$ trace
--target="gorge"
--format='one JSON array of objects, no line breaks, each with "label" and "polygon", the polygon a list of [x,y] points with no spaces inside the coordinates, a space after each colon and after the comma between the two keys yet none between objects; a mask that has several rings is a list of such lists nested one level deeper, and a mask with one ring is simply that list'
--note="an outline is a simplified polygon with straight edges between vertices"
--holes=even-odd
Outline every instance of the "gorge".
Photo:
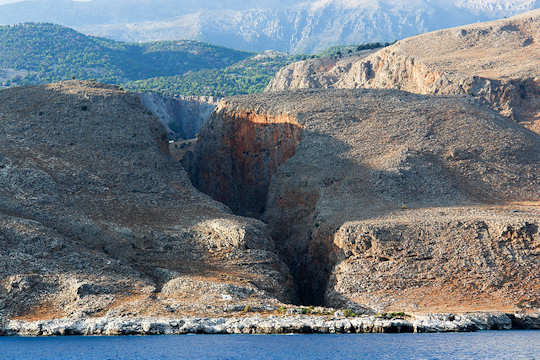
[{"label": "gorge", "polygon": [[[0,335],[84,335],[216,333],[472,331],[489,329],[540,328],[540,136],[538,130],[538,10],[509,19],[437,32],[400,41],[392,46],[341,59],[312,59],[286,67],[277,74],[264,93],[223,98],[167,97],[151,93],[141,94],[89,80],[0,89]],[[447,53],[435,45],[444,40]],[[526,61],[513,58],[524,53]]]}]

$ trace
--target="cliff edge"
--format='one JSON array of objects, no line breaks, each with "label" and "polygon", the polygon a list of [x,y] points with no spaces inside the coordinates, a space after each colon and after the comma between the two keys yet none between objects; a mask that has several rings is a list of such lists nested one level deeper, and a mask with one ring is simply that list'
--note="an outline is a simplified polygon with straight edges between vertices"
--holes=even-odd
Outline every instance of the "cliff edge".
[{"label": "cliff edge", "polygon": [[[392,88],[422,94],[447,95],[459,95],[466,94],[480,99],[504,116],[524,125],[531,130],[540,134],[540,10],[535,10],[511,18],[438,31],[405,39],[366,57],[344,60],[324,66],[307,66],[307,62],[291,64],[278,72],[267,88],[268,92],[308,88]],[[328,63],[329,60],[319,60],[317,64]]]}]

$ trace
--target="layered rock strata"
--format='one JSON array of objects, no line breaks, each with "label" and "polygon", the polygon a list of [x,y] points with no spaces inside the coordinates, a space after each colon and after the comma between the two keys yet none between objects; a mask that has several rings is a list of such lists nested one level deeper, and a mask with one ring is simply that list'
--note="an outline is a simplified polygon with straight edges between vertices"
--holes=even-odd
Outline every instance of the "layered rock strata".
[{"label": "layered rock strata", "polygon": [[520,123],[540,134],[540,9],[507,19],[438,31],[405,39],[364,58],[323,66],[310,66],[305,62],[290,65],[280,71],[268,86],[267,91],[280,91],[304,88],[393,88],[422,94],[451,95],[467,94],[481,99],[504,116]]},{"label": "layered rock strata", "polygon": [[378,51],[379,49],[374,50],[366,50],[354,56],[350,56],[342,58],[330,57],[324,57],[304,60],[293,63],[280,69],[267,86],[264,92],[276,92],[288,90],[319,88],[332,88],[340,79],[343,75],[352,71],[352,67],[368,56]]},{"label": "layered rock strata", "polygon": [[200,189],[241,212],[257,213],[269,225],[278,248],[291,270],[302,302],[354,308],[358,311],[411,311],[532,310],[540,305],[540,208],[540,137],[467,97],[426,96],[391,90],[308,90],[302,91],[229,98],[221,103],[201,132],[196,152],[197,168],[193,175]]},{"label": "layered rock strata", "polygon": [[223,308],[237,304],[277,304],[295,300],[287,267],[279,258],[267,226],[260,221],[233,215],[228,208],[196,190],[181,165],[170,157],[166,129],[142,104],[137,95],[124,92],[117,87],[87,82],[70,81],[51,85],[0,90],[0,316],[13,319],[34,320],[69,317],[80,318],[103,316],[206,316],[223,314]]}]

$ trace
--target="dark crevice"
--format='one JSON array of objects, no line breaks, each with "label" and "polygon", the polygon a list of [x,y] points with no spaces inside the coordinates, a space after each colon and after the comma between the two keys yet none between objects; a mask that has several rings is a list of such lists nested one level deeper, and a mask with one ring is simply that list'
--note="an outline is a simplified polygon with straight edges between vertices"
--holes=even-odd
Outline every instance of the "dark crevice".
[{"label": "dark crevice", "polygon": [[324,264],[316,265],[312,263],[313,259],[305,259],[310,263],[302,262],[289,265],[296,282],[296,288],[298,299],[298,303],[295,305],[312,306],[325,306],[325,294],[331,270],[331,266],[326,262],[326,258]]},{"label": "dark crevice", "polygon": [[[284,115],[274,116],[218,108],[201,130],[194,153],[194,158],[189,166],[192,182],[198,189],[230,207],[235,214],[257,218],[267,223],[281,258],[288,266],[294,281],[297,297],[297,305],[324,306],[325,292],[332,266],[328,260],[331,256],[329,244],[321,243],[322,238],[329,240],[330,236],[321,236],[322,230],[314,225],[313,213],[319,197],[318,193],[306,193],[301,189],[295,189],[295,194],[299,197],[288,196],[278,205],[271,202],[276,199],[268,199],[271,179],[285,162],[294,155],[303,135],[303,128],[294,118]],[[298,208],[298,201],[306,205],[305,216],[288,215],[287,208]],[[274,211],[281,212],[276,216],[269,216]],[[315,228],[318,235],[312,234]]]},{"label": "dark crevice", "polygon": [[282,115],[276,122],[272,122],[272,117],[248,112],[229,112],[222,110],[213,114],[201,130],[195,151],[195,163],[192,169],[191,177],[193,183],[198,189],[230,207],[235,214],[260,218],[265,210],[266,199],[272,177],[283,163],[294,155],[302,136],[302,127],[293,118]]}]

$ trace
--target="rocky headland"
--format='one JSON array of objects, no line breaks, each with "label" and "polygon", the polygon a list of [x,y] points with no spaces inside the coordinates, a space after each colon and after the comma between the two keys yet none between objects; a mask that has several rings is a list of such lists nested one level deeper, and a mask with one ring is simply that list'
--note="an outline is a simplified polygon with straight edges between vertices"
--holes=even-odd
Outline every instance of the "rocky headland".
[{"label": "rocky headland", "polygon": [[262,219],[268,225],[279,252],[291,271],[301,303],[350,308],[360,311],[427,311],[431,312],[536,309],[540,299],[540,208],[540,137],[484,106],[473,98],[419,95],[395,90],[308,90],[235,97],[223,100],[201,131],[196,147],[192,181],[201,190],[227,205],[237,213]]},{"label": "rocky headland", "polygon": [[295,290],[287,268],[278,255],[267,225],[258,220],[236,216],[227,207],[196,190],[181,165],[170,156],[166,129],[141,103],[139,97],[112,86],[86,82],[69,81],[62,83],[33,87],[12,88],[0,91],[0,250],[0,317],[25,320],[106,316],[172,316],[176,314],[206,316],[221,315],[228,304],[252,305],[295,301]]}]

